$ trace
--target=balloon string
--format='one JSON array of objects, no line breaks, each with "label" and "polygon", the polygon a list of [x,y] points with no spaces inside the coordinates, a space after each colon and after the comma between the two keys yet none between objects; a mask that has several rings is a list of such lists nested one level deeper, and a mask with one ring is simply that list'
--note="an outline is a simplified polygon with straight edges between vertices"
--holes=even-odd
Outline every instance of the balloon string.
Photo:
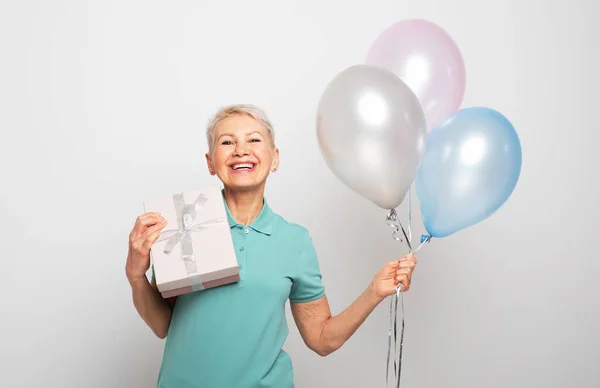
[{"label": "balloon string", "polygon": [[[402,357],[405,325],[403,295],[402,288],[402,284],[398,284],[390,302],[390,328],[388,334],[388,349],[386,365],[386,387],[389,387],[389,382],[390,374],[389,370],[390,366],[390,360],[393,354],[393,363],[395,387],[399,388],[401,381]],[[393,208],[388,215],[386,220],[389,226],[394,229],[393,238],[398,241],[402,242],[400,231],[406,240],[411,255],[417,252],[427,243],[431,241],[431,236],[427,235],[422,237],[420,245],[413,251],[412,246],[412,185],[408,193],[408,204],[409,208],[408,215],[408,236],[398,218],[396,211]],[[398,315],[400,315],[400,337],[398,340]],[[400,301],[400,309],[397,308]]]},{"label": "balloon string", "polygon": [[[389,386],[389,377],[390,360],[392,356],[392,348],[395,348],[394,344],[396,343],[396,333],[393,331],[394,327],[394,311],[393,307],[394,307],[393,297],[390,304],[390,313],[389,311],[390,322],[388,334],[388,346],[386,366],[386,388],[390,387]],[[395,357],[395,351],[394,354]]]},{"label": "balloon string", "polygon": [[412,244],[412,186],[413,185],[409,186],[408,197],[408,228],[407,226],[408,232],[408,238],[411,244]]},{"label": "balloon string", "polygon": [[[402,285],[398,284],[395,294],[392,297],[390,304],[390,328],[388,336],[388,348],[386,368],[386,387],[389,387],[389,374],[390,360],[393,353],[393,361],[394,373],[393,377],[395,382],[394,385],[396,388],[400,388],[402,361],[402,355],[405,325],[404,316],[404,307],[403,300]],[[400,321],[400,337],[398,340],[398,311],[400,311],[401,320]],[[400,300],[400,310],[398,310],[398,304]]]},{"label": "balloon string", "polygon": [[[390,369],[390,360],[393,356],[393,369],[394,373],[393,377],[395,382],[394,387],[399,388],[401,379],[402,355],[405,323],[404,318],[404,309],[402,287],[401,283],[396,286],[396,291],[390,302],[390,328],[388,334],[388,348],[386,366],[386,387],[389,387]],[[393,208],[388,215],[386,220],[389,226],[394,229],[393,238],[398,241],[402,242],[401,231],[412,255],[413,253],[411,242],[401,223],[398,218],[396,211]],[[401,315],[400,326],[400,337],[398,340],[398,320],[399,310]],[[400,301],[400,310],[397,308]]]},{"label": "balloon string", "polygon": [[[401,316],[401,320],[400,337],[398,354],[397,358],[398,362],[398,366],[396,387],[400,387],[400,381],[402,361],[403,342],[404,336],[404,311],[403,298],[402,287],[400,284],[396,291],[395,300],[396,300],[395,305],[396,313],[398,310],[398,298],[401,302],[401,311],[400,309]],[[395,314],[395,318],[397,322],[397,314]],[[395,326],[395,330],[397,329]]]},{"label": "balloon string", "polygon": [[407,235],[407,234],[402,224],[399,220],[395,209],[391,209],[386,219],[388,225],[394,229],[393,235],[392,237],[396,240],[402,242],[402,237],[399,232],[401,231],[408,246],[410,254],[414,253],[413,252],[411,242]]}]

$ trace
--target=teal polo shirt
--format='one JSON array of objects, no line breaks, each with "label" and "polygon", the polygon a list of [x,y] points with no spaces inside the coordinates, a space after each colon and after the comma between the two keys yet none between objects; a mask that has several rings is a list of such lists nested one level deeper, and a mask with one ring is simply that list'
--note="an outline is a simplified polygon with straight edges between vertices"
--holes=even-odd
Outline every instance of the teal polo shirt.
[{"label": "teal polo shirt", "polygon": [[308,302],[322,297],[325,293],[317,257],[310,235],[304,227],[287,221],[272,211],[265,200],[260,214],[251,225],[245,226],[235,221],[225,201],[226,208],[240,271],[240,282],[195,292],[177,297],[166,341],[157,388],[294,388],[294,376],[290,357],[282,348],[288,335],[288,329],[285,311],[285,302]]}]

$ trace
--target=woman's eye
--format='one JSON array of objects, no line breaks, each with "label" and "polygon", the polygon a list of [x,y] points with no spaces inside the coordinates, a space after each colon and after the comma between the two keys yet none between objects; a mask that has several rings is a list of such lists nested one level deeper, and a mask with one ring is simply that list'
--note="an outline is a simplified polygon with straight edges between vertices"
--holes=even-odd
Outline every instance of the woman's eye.
[{"label": "woman's eye", "polygon": [[224,141],[220,144],[225,145],[231,145],[232,143],[231,141],[227,140]]},{"label": "woman's eye", "polygon": [[250,142],[260,142],[261,140],[257,138],[253,139],[251,139]]}]

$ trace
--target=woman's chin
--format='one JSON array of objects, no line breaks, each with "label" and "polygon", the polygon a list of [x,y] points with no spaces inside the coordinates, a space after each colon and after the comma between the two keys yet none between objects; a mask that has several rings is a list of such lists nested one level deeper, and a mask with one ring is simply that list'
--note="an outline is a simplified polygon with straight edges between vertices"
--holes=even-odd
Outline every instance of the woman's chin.
[{"label": "woman's chin", "polygon": [[225,186],[232,190],[239,191],[247,191],[260,190],[264,185],[267,178],[260,180],[255,177],[245,176],[247,177],[239,176],[235,176],[230,179],[226,182],[224,182]]}]

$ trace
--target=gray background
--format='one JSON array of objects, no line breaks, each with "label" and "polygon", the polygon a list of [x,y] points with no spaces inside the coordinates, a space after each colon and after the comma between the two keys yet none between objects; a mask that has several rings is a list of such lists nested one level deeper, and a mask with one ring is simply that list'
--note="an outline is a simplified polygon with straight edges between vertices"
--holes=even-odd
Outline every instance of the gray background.
[{"label": "gray background", "polygon": [[[463,106],[484,105],[499,110],[511,119],[520,134],[524,152],[522,176],[512,198],[497,214],[474,227],[424,247],[410,292],[405,297],[407,320],[402,387],[597,387],[600,376],[599,256],[596,249],[599,183],[595,167],[600,161],[597,110],[599,29],[592,1],[433,1],[174,1],[3,1],[0,6],[0,166],[2,180],[0,210],[0,387],[153,387],[165,344],[151,333],[134,310],[124,272],[128,233],[145,199],[211,183],[204,162],[204,123],[219,105],[249,101],[265,108],[275,123],[282,161],[280,171],[271,178],[267,194],[273,208],[285,217],[308,227],[314,236],[333,312],[338,313],[360,294],[383,263],[405,253],[405,247],[392,240],[383,211],[344,188],[327,169],[319,153],[314,128],[316,104],[326,83],[342,69],[363,61],[370,44],[384,28],[401,19],[421,16],[444,26],[459,44],[467,66],[468,85]],[[288,349],[294,361],[298,387],[383,387],[389,306],[386,300],[342,349],[324,360],[306,349],[291,321]],[[415,200],[414,233],[423,233]]]}]

